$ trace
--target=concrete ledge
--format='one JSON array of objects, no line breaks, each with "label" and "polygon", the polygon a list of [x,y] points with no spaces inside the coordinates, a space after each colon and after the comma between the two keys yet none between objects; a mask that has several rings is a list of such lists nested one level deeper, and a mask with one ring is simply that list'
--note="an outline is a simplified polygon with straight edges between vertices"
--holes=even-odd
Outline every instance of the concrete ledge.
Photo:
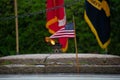
[{"label": "concrete ledge", "polygon": [[[68,64],[68,63],[72,64],[76,63],[76,56],[75,52],[74,54],[66,54],[63,53],[59,54],[35,54],[19,55],[10,56],[2,57],[0,59],[0,64],[10,63],[11,64],[43,64],[47,62],[48,63],[54,63],[52,62],[57,63],[64,63]],[[103,65],[101,64],[105,65],[103,64],[108,65],[112,65],[110,64],[115,65],[116,65],[120,64],[120,57],[118,56],[113,55],[109,55],[93,54],[88,54],[84,53],[86,54],[79,53],[78,56],[80,64],[92,64]]]},{"label": "concrete ledge", "polygon": [[[75,73],[77,72],[76,67],[76,55],[74,54],[65,54],[61,53],[63,54],[38,54],[22,55],[18,55],[2,57],[0,59],[0,74],[22,74],[29,73],[27,74],[38,73]],[[94,73],[115,74],[120,74],[120,57],[118,56],[110,55],[92,54],[81,54],[81,52],[78,56],[79,60],[79,65],[80,71],[78,72],[83,73]]]}]

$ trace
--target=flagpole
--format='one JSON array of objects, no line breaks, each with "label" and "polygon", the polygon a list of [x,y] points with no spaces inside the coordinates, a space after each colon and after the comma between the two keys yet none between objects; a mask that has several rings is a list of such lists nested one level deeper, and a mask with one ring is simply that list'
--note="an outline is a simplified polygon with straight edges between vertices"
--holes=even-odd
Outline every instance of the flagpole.
[{"label": "flagpole", "polygon": [[15,16],[15,20],[16,32],[16,53],[19,54],[19,42],[18,29],[18,19],[17,6],[17,0],[14,0],[14,6]]},{"label": "flagpole", "polygon": [[74,14],[73,16],[73,20],[74,28],[75,38],[74,36],[75,45],[76,57],[76,63],[77,73],[79,73],[79,66],[78,53],[77,43],[76,36],[76,32],[75,27],[75,23]]},{"label": "flagpole", "polygon": [[105,48],[105,54],[108,54],[108,48]]}]

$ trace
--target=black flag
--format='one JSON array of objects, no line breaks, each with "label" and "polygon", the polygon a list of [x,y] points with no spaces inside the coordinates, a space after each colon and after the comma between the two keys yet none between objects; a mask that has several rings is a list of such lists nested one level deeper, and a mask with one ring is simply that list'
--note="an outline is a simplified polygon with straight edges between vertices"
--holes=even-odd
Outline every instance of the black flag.
[{"label": "black flag", "polygon": [[85,20],[89,26],[91,30],[94,34],[97,40],[99,45],[100,45],[100,47],[104,49],[107,48],[108,44],[109,46],[110,40],[110,11],[109,4],[109,0],[85,0],[85,5],[86,7],[84,15]]}]

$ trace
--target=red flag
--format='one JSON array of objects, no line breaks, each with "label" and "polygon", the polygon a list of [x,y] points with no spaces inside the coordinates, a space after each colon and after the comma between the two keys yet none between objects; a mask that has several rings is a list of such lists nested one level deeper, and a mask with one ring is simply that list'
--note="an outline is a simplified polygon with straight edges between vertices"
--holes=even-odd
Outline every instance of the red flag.
[{"label": "red flag", "polygon": [[[66,23],[66,22],[65,8],[63,7],[64,5],[64,0],[47,0],[47,14],[46,12],[47,17],[47,21],[46,26],[51,34],[53,34],[62,28],[65,27]],[[59,42],[62,46],[62,50],[64,53],[67,49],[68,43],[68,38],[59,38],[58,40]]]},{"label": "red flag", "polygon": [[46,15],[47,19],[46,28],[48,28],[49,32],[52,34],[56,32],[58,30],[59,30],[58,24],[58,20],[56,12],[57,12],[56,9],[52,10],[51,9],[55,7],[55,0],[47,0],[47,6],[46,4],[47,10]]}]

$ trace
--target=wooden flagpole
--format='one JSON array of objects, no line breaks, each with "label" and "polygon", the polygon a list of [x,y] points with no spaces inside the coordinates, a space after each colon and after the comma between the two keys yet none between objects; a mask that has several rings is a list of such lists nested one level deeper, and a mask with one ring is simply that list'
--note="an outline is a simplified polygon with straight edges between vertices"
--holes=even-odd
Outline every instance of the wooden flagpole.
[{"label": "wooden flagpole", "polygon": [[76,36],[76,32],[75,27],[75,23],[74,14],[73,16],[73,20],[74,28],[75,38],[74,36],[75,45],[76,57],[76,63],[77,73],[79,73],[79,66],[78,53],[77,43]]},{"label": "wooden flagpole", "polygon": [[18,19],[17,6],[17,0],[14,0],[14,7],[15,15],[15,19],[16,31],[16,53],[19,54],[19,42],[18,29]]},{"label": "wooden flagpole", "polygon": [[108,54],[108,48],[105,49],[105,54]]}]

